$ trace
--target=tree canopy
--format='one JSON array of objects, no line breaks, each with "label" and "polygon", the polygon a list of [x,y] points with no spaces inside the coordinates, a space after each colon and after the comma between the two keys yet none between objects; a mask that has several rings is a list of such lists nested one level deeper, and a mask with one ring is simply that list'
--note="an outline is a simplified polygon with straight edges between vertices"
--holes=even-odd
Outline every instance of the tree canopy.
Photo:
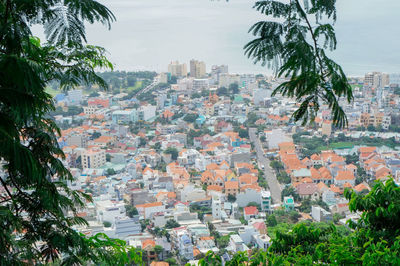
[{"label": "tree canopy", "polygon": [[[322,264],[345,265],[396,265],[400,263],[400,235],[399,214],[400,189],[392,178],[385,182],[377,182],[370,192],[365,195],[349,190],[345,191],[345,196],[350,202],[349,207],[352,212],[361,212],[361,218],[356,222],[348,221],[349,226],[355,230],[352,232],[331,224],[303,222],[293,226],[292,230],[276,231],[271,245],[267,251],[258,250],[250,255],[238,252],[224,265],[303,265]],[[199,265],[222,265],[221,259],[219,255],[209,252],[204,258],[200,260]],[[267,221],[269,226],[276,226],[275,215],[269,215]],[[293,213],[293,218],[298,217],[298,213]]]},{"label": "tree canopy", "polygon": [[295,121],[301,120],[303,124],[313,121],[319,109],[321,102],[328,104],[332,112],[332,118],[335,125],[339,127],[347,126],[347,118],[339,103],[340,98],[346,99],[349,103],[353,98],[352,90],[340,65],[335,62],[327,56],[327,51],[335,50],[337,42],[333,25],[336,20],[336,0],[307,0],[303,1],[297,0],[266,0],[255,2],[254,9],[267,16],[268,20],[256,22],[249,30],[256,38],[248,43],[245,47],[245,54],[255,62],[259,62],[263,65],[267,65],[273,69],[278,77],[288,79],[273,90],[273,95],[279,93],[284,96],[293,97],[300,103],[300,107],[292,114]]},{"label": "tree canopy", "polygon": [[[55,82],[64,90],[83,84],[96,84],[103,88],[107,87],[103,79],[96,75],[95,70],[101,68],[112,69],[112,65],[105,56],[104,48],[87,44],[84,24],[99,22],[109,27],[115,18],[108,8],[94,0],[44,0],[36,1],[5,0],[0,2],[0,155],[3,165],[3,172],[0,180],[2,193],[0,197],[0,265],[36,264],[57,261],[69,265],[89,262],[100,263],[129,263],[136,258],[126,246],[124,241],[110,239],[104,235],[98,235],[88,238],[71,227],[88,224],[83,218],[77,216],[77,211],[92,199],[87,194],[68,189],[67,182],[73,180],[71,173],[65,168],[61,160],[65,157],[57,142],[60,132],[54,121],[45,116],[49,111],[55,111],[51,96],[44,90],[49,82]],[[44,43],[32,34],[30,26],[35,24],[43,27],[47,39]]]}]

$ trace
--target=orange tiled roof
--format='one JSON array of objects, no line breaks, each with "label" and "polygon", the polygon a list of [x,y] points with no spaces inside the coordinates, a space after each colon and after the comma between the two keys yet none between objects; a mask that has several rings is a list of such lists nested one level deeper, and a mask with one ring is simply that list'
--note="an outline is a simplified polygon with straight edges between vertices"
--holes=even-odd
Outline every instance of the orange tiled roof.
[{"label": "orange tiled roof", "polygon": [[216,185],[209,185],[211,186],[207,186],[207,191],[211,190],[216,191],[221,191],[224,189],[220,186]]},{"label": "orange tiled roof", "polygon": [[338,171],[338,173],[335,179],[338,180],[354,180],[355,178],[353,172],[348,170],[344,170],[346,171]]},{"label": "orange tiled roof", "polygon": [[144,208],[155,207],[164,205],[161,203],[163,202],[155,202],[151,203],[147,203],[143,204],[135,205],[136,208]]},{"label": "orange tiled roof", "polygon": [[225,184],[225,189],[238,189],[239,187],[239,182],[237,181],[226,181]]},{"label": "orange tiled roof", "polygon": [[151,248],[155,247],[156,244],[154,240],[150,239],[145,239],[147,240],[143,240],[142,243],[142,249],[145,249],[150,246],[151,247],[153,247]]}]

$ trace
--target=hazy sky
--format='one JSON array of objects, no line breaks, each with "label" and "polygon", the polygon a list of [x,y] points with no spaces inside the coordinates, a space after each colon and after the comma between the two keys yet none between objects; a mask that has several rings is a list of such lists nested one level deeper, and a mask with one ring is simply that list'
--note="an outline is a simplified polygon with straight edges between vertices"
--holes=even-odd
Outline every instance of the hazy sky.
[{"label": "hazy sky", "polygon": [[[87,31],[90,43],[105,47],[110,53],[110,58],[119,70],[147,70],[166,71],[168,63],[173,60],[177,60],[188,63],[191,58],[202,60],[206,62],[208,71],[213,64],[228,64],[230,73],[266,73],[267,69],[258,65],[254,65],[251,60],[244,56],[243,47],[252,37],[246,32],[253,23],[263,18],[252,7],[254,0],[230,0],[228,3],[224,0],[103,0],[101,1],[110,8],[117,18],[110,31],[100,25],[88,26]],[[338,0],[338,19],[336,25],[338,48],[333,55],[337,62],[342,65],[346,73],[350,75],[361,75],[369,71],[377,70],[391,73],[400,71],[400,0]]]}]

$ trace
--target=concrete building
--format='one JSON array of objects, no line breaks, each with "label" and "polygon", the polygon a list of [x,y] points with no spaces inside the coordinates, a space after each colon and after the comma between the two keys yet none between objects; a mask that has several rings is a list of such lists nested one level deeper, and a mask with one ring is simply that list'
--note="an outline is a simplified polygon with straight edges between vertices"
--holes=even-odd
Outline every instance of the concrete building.
[{"label": "concrete building", "polygon": [[269,131],[265,131],[266,140],[268,147],[268,149],[278,149],[280,143],[288,142],[292,141],[291,138],[287,137],[282,129],[278,128],[279,129],[273,129]]},{"label": "concrete building", "polygon": [[204,89],[208,89],[209,87],[209,80],[207,79],[194,79],[193,82],[193,91],[197,92],[202,90]]},{"label": "concrete building", "polygon": [[187,67],[185,63],[181,64],[177,61],[172,61],[168,66],[168,72],[171,73],[172,76],[181,77],[186,77],[187,75]]},{"label": "concrete building", "polygon": [[115,220],[115,232],[118,238],[119,237],[125,237],[131,235],[137,235],[141,233],[141,226],[139,222],[139,217],[137,216],[132,218],[126,217],[122,217],[124,218],[117,217]]},{"label": "concrete building", "polygon": [[259,105],[263,102],[265,98],[271,97],[271,90],[263,89],[260,88],[253,91],[253,101],[255,105]]},{"label": "concrete building", "polygon": [[70,105],[79,105],[82,101],[82,90],[71,90],[69,91],[68,92],[68,100]]},{"label": "concrete building", "polygon": [[204,62],[203,61],[199,61],[192,59],[190,62],[190,76],[198,79],[202,78],[206,76],[206,66]]},{"label": "concrete building", "polygon": [[156,114],[156,108],[158,107],[151,105],[143,105],[145,106],[141,106],[138,111],[138,120],[141,120],[148,121],[154,118],[155,118]]},{"label": "concrete building", "polygon": [[189,232],[185,227],[180,227],[178,228],[174,228],[171,232],[171,241],[175,250],[179,251],[179,255],[186,259],[190,260],[194,258],[193,251],[193,246],[190,233]]},{"label": "concrete building", "polygon": [[290,197],[284,197],[284,206],[286,211],[289,211],[294,210],[294,199],[291,195]]},{"label": "concrete building", "polygon": [[99,111],[99,108],[97,106],[93,105],[88,105],[90,106],[85,106],[83,107],[84,113],[84,114],[89,115],[95,114],[98,109]]},{"label": "concrete building", "polygon": [[136,122],[137,120],[137,113],[135,109],[130,109],[132,110],[118,110],[113,112],[112,115],[112,119],[113,123],[118,124],[128,124],[131,122]]},{"label": "concrete building", "polygon": [[240,75],[239,87],[248,89],[250,85],[256,82],[255,75],[253,74],[244,74]]},{"label": "concrete building", "polygon": [[389,75],[385,73],[377,72],[373,72],[365,74],[364,81],[364,85],[374,88],[382,88],[389,85],[390,81]]},{"label": "concrete building", "polygon": [[66,137],[66,142],[68,146],[76,146],[82,148],[86,148],[87,146],[88,139],[86,135],[82,134],[72,134]]},{"label": "concrete building", "polygon": [[400,86],[400,73],[393,73],[395,74],[390,74],[389,79],[389,83],[392,84],[396,84]]},{"label": "concrete building", "polygon": [[227,74],[228,72],[228,67],[227,65],[223,65],[217,66],[219,65],[213,65],[211,71],[211,75],[213,84],[218,84],[219,82],[219,78],[220,74]]},{"label": "concrete building", "polygon": [[222,219],[221,218],[222,208],[222,204],[220,198],[216,196],[215,195],[212,199],[212,217],[216,220]]},{"label": "concrete building", "polygon": [[332,221],[332,214],[321,207],[319,206],[312,206],[312,209],[311,214],[314,220],[318,222],[328,222]]},{"label": "concrete building", "polygon": [[230,85],[234,83],[240,84],[240,75],[236,74],[232,74],[224,73],[219,75],[219,87],[224,87],[229,88],[229,84]]},{"label": "concrete building", "polygon": [[271,193],[268,191],[263,191],[265,190],[261,191],[261,210],[267,212],[271,211]]},{"label": "concrete building", "polygon": [[249,250],[248,249],[248,248],[244,243],[244,242],[240,236],[236,234],[234,234],[230,236],[229,248],[234,252],[245,251]]},{"label": "concrete building", "polygon": [[365,127],[366,128],[370,125],[377,127],[381,126],[384,130],[388,129],[391,124],[392,119],[390,115],[385,115],[384,113],[380,112],[378,113],[362,113],[360,117],[360,125]]},{"label": "concrete building", "polygon": [[153,214],[166,211],[165,210],[165,207],[162,202],[151,202],[153,203],[148,203],[136,205],[135,206],[140,214],[146,219],[147,219],[151,218]]},{"label": "concrete building", "polygon": [[124,219],[126,216],[125,205],[123,201],[119,202],[113,202],[110,200],[103,200],[101,201],[97,201],[95,202],[96,208],[97,221],[102,223],[106,221],[111,223],[114,224],[117,219]]},{"label": "concrete building", "polygon": [[331,121],[327,120],[322,123],[322,135],[328,136],[329,137],[332,133],[332,125]]},{"label": "concrete building", "polygon": [[87,168],[99,168],[103,166],[106,162],[105,150],[99,149],[89,149],[82,152],[81,159],[82,166],[84,169]]}]

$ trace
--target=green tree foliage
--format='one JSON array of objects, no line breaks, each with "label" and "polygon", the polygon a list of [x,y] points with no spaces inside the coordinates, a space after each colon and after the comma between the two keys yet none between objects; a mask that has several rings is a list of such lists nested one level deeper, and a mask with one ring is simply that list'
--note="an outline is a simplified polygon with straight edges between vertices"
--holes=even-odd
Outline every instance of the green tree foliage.
[{"label": "green tree foliage", "polygon": [[240,92],[239,87],[237,83],[233,83],[229,85],[229,92],[232,94],[238,94]]},{"label": "green tree foliage", "polygon": [[299,200],[299,196],[296,191],[294,187],[292,186],[286,186],[282,191],[281,196],[283,201],[284,197],[291,196],[293,197],[295,201],[298,201]]},{"label": "green tree foliage", "polygon": [[283,184],[290,184],[291,182],[291,178],[285,171],[281,171],[277,176],[278,181]]},{"label": "green tree foliage", "polygon": [[341,67],[327,56],[327,51],[336,49],[336,38],[333,25],[336,20],[336,0],[323,1],[319,0],[307,0],[303,1],[297,0],[282,1],[278,0],[265,0],[255,2],[254,8],[268,17],[268,20],[257,22],[249,30],[256,38],[245,46],[245,52],[248,57],[252,58],[256,61],[273,68],[278,77],[288,78],[288,81],[284,82],[274,90],[273,95],[279,93],[285,96],[294,97],[302,105],[292,114],[295,121],[301,120],[305,124],[309,121],[313,121],[319,109],[321,101],[329,105],[332,111],[334,125],[341,127],[347,125],[347,118],[339,103],[339,98],[343,97],[349,102],[353,100],[352,90]]},{"label": "green tree foliage", "polygon": [[[249,257],[244,254],[234,254],[232,260],[225,265],[247,265],[248,261],[252,265],[310,265],[315,264],[332,265],[398,265],[400,261],[400,229],[399,220],[400,210],[399,206],[400,196],[400,189],[391,178],[385,183],[377,182],[367,195],[361,195],[346,189],[345,196],[349,201],[349,207],[352,212],[361,212],[361,218],[356,222],[349,221],[349,226],[355,231],[348,231],[343,227],[321,223],[298,223],[290,230],[275,230],[271,247],[266,251],[260,250]],[[222,265],[219,260],[219,256],[210,252],[200,261],[200,265]]]},{"label": "green tree foliage", "polygon": [[[49,0],[31,1],[5,0],[0,2],[0,152],[5,172],[0,181],[3,193],[0,198],[0,265],[40,264],[56,261],[66,265],[94,263],[130,263],[131,258],[124,242],[109,239],[104,235],[87,238],[71,227],[88,224],[85,220],[75,214],[92,198],[82,192],[70,190],[66,183],[73,180],[71,173],[64,167],[62,161],[65,157],[57,142],[60,131],[51,119],[47,119],[47,113],[54,110],[51,95],[45,92],[46,85],[50,82],[55,82],[64,90],[83,84],[97,84],[102,88],[106,88],[106,82],[95,74],[95,69],[112,68],[112,64],[106,59],[104,48],[86,44],[85,27],[87,23],[101,22],[109,27],[114,18],[113,14],[106,7],[94,0],[71,0],[59,1]],[[44,44],[32,34],[30,26],[35,24],[43,27],[47,39]]]},{"label": "green tree foliage", "polygon": [[106,175],[108,176],[117,174],[116,173],[116,172],[113,168],[109,168],[106,170]]},{"label": "green tree foliage", "polygon": [[177,149],[173,147],[169,147],[163,152],[166,154],[171,154],[171,156],[172,160],[177,160],[179,153]]},{"label": "green tree foliage", "polygon": [[236,201],[236,197],[234,195],[228,194],[227,200],[230,202],[235,202]]},{"label": "green tree foliage", "polygon": [[261,210],[261,205],[255,202],[250,202],[247,204],[247,208],[248,207],[252,206],[257,207],[258,210]]},{"label": "green tree foliage", "polygon": [[137,208],[133,206],[128,204],[129,205],[125,205],[126,212],[129,217],[131,218],[139,214],[137,209],[135,209]]},{"label": "green tree foliage", "polygon": [[284,168],[283,164],[280,161],[274,160],[270,162],[270,164],[271,168],[272,168],[277,171],[281,170],[285,169]]},{"label": "green tree foliage", "polygon": [[104,227],[106,227],[107,228],[112,226],[111,222],[107,221],[104,221],[103,223]]},{"label": "green tree foliage", "polygon": [[225,87],[222,87],[218,88],[216,93],[217,93],[218,96],[228,96],[229,94],[229,92],[227,88]]},{"label": "green tree foliage", "polygon": [[164,251],[164,248],[162,246],[158,245],[157,244],[154,248],[154,251],[157,252],[155,253],[159,255],[160,254]]},{"label": "green tree foliage", "polygon": [[240,128],[238,132],[239,133],[239,137],[242,138],[249,138],[248,130]]},{"label": "green tree foliage", "polygon": [[182,119],[185,121],[189,123],[194,123],[198,117],[198,115],[196,114],[188,114]]},{"label": "green tree foliage", "polygon": [[180,224],[174,220],[172,219],[171,219],[167,221],[165,227],[165,228],[170,229],[180,227]]},{"label": "green tree foliage", "polygon": [[139,142],[139,147],[145,147],[147,143],[147,142],[146,138],[142,137],[140,137]]},{"label": "green tree foliage", "polygon": [[272,214],[268,216],[267,219],[267,224],[269,227],[273,227],[277,225],[277,220],[274,214]]}]

